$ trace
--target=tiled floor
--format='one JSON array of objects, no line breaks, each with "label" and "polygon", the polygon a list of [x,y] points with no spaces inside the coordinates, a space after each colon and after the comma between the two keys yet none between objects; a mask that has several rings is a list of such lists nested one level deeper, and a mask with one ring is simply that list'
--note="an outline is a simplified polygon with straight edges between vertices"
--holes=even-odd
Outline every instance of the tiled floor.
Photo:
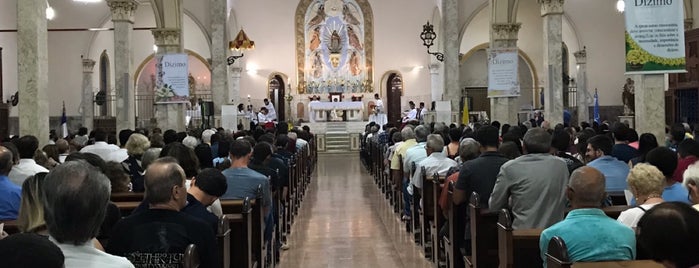
[{"label": "tiled floor", "polygon": [[280,267],[307,267],[311,268],[320,267],[397,267],[414,268],[431,267],[424,257],[402,228],[400,221],[398,220],[374,183],[372,177],[362,168],[357,154],[345,155],[319,155],[318,167],[292,230],[292,234],[289,240],[290,249],[282,253]]}]

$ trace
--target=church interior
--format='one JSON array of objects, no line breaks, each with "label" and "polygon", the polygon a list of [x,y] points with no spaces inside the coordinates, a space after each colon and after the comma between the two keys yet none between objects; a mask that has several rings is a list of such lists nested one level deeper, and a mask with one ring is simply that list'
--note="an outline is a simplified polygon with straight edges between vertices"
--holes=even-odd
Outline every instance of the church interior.
[{"label": "church interior", "polygon": [[[638,156],[647,163],[643,134],[654,136],[655,145],[677,151],[677,187],[683,187],[687,204],[696,203],[687,180],[690,163],[686,162],[677,124],[691,140],[699,127],[699,26],[697,0],[549,0],[1,0],[0,9],[0,163],[8,142],[21,149],[7,174],[0,174],[0,196],[6,179],[21,164],[23,137],[35,137],[34,149],[66,143],[47,172],[59,167],[71,152],[83,153],[92,143],[109,142],[115,152],[93,151],[107,163],[121,163],[133,189],[137,176],[147,186],[145,151],[132,153],[130,133],[145,135],[152,149],[164,141],[159,157],[174,156],[189,182],[208,166],[225,173],[245,157],[254,166],[260,141],[270,135],[271,159],[288,146],[291,152],[267,179],[274,204],[269,213],[260,189],[250,198],[223,199],[228,193],[212,197],[219,203],[204,205],[218,218],[216,262],[200,262],[206,255],[184,251],[181,268],[214,263],[216,267],[514,267],[566,267],[586,259],[577,258],[580,249],[557,235],[542,253],[540,243],[552,224],[517,230],[521,216],[513,199],[504,212],[487,209],[493,185],[482,200],[463,192],[460,175],[449,182],[445,170],[419,169],[423,159],[443,154],[430,148],[438,137],[446,155],[455,157],[453,169],[465,174],[467,139],[479,143],[481,159],[488,151],[485,127],[497,127],[496,151],[509,141],[522,156],[509,158],[511,163],[533,153],[536,129],[547,129],[551,154],[566,153],[586,167],[566,174],[565,180],[594,180],[595,157],[588,158],[588,152],[610,155],[589,139],[604,135],[616,144],[633,144],[634,157],[617,161],[627,165],[622,181],[630,189],[608,190],[609,206],[599,209],[616,221],[620,214],[641,204],[638,189],[631,187]],[[630,6],[681,6],[686,68],[679,71],[647,74],[629,72],[626,15]],[[493,90],[494,75],[490,68],[497,51],[508,51],[514,70],[505,81],[514,81],[513,90]],[[663,267],[641,249],[641,237],[636,233],[632,253],[638,259],[596,259],[605,263],[594,267]],[[134,189],[117,195],[112,184],[111,201],[125,218],[149,199]],[[187,154],[196,154],[196,171],[191,177],[179,155],[168,155],[168,131],[172,142],[187,146]],[[9,234],[26,232],[14,218],[3,219],[0,204],[0,220]],[[406,145],[412,137],[424,156],[416,162]],[[557,133],[566,131],[569,141],[563,150],[554,149]],[[574,197],[572,182],[560,191],[562,201]],[[115,248],[97,237],[93,238],[108,253]],[[213,152],[201,158],[199,145],[205,145]],[[129,169],[129,161],[138,154],[138,169]],[[278,144],[286,135],[296,145]],[[242,145],[234,141],[248,137],[252,141]],[[507,128],[524,131],[507,136]],[[689,150],[699,158],[699,145]],[[239,157],[233,147],[249,152]],[[468,243],[457,237],[465,230]],[[506,179],[500,170],[496,183]],[[231,176],[226,175],[229,191],[232,187]],[[577,210],[568,206],[565,216]],[[272,229],[268,217],[275,217]],[[0,222],[0,249],[3,226]]]}]

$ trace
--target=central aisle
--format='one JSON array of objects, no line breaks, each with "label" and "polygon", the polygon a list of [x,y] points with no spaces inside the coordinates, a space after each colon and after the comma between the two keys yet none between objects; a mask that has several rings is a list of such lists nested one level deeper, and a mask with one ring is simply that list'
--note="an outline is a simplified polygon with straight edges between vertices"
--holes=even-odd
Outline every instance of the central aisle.
[{"label": "central aisle", "polygon": [[289,241],[290,249],[282,253],[280,266],[284,268],[291,267],[396,267],[415,268],[430,267],[430,263],[424,257],[407,234],[376,186],[372,178],[361,166],[358,155],[354,154],[319,155],[316,172],[292,230]]}]

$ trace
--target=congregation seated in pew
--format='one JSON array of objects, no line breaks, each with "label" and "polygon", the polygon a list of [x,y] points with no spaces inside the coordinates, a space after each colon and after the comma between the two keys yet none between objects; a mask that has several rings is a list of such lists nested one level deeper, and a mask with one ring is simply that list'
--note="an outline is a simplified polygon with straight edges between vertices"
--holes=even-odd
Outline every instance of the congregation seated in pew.
[{"label": "congregation seated in pew", "polygon": [[106,249],[108,253],[125,257],[135,265],[144,266],[155,264],[178,264],[183,262],[185,250],[190,244],[196,245],[201,261],[201,267],[217,267],[217,254],[214,232],[205,222],[180,211],[186,206],[188,196],[185,184],[185,174],[174,158],[166,157],[157,160],[148,167],[144,180],[146,192],[145,199],[149,205],[149,209],[123,219],[114,226]]}]

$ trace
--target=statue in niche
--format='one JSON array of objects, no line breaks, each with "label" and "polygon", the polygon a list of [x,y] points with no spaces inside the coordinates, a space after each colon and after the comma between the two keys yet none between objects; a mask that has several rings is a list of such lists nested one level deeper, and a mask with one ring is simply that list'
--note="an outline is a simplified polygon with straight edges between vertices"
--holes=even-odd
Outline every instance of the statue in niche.
[{"label": "statue in niche", "polygon": [[309,26],[314,26],[319,24],[325,21],[326,15],[324,10],[324,6],[322,3],[320,6],[319,4],[318,10],[316,14],[309,22]]},{"label": "statue in niche", "polygon": [[321,42],[320,37],[320,26],[316,27],[315,27],[311,35],[311,38],[309,48],[311,51],[315,51],[318,47],[319,48]]},{"label": "statue in niche", "polygon": [[322,76],[323,70],[323,64],[322,62],[320,53],[316,52],[315,51],[313,58],[312,71],[313,69],[313,77],[315,78],[319,78]]},{"label": "statue in niche", "polygon": [[342,49],[342,45],[341,38],[337,30],[333,30],[330,39],[330,44],[328,48],[331,54],[337,54],[341,53]]},{"label": "statue in niche", "polygon": [[343,5],[343,17],[346,22],[353,25],[359,25],[360,23],[360,22],[350,10],[348,5]]},{"label": "statue in niche", "polygon": [[633,115],[635,110],[635,102],[634,98],[635,92],[635,82],[632,78],[627,78],[625,83],[623,87],[622,98],[624,109],[624,115]]},{"label": "statue in niche", "polygon": [[347,28],[347,32],[349,40],[349,44],[356,49],[360,51],[363,50],[362,45],[357,35],[354,31],[353,27],[352,27],[348,25]]},{"label": "statue in niche", "polygon": [[359,65],[359,59],[358,55],[356,51],[353,51],[350,57],[349,63],[350,67],[350,71],[353,76],[355,76],[359,75],[360,71],[361,71]]}]

